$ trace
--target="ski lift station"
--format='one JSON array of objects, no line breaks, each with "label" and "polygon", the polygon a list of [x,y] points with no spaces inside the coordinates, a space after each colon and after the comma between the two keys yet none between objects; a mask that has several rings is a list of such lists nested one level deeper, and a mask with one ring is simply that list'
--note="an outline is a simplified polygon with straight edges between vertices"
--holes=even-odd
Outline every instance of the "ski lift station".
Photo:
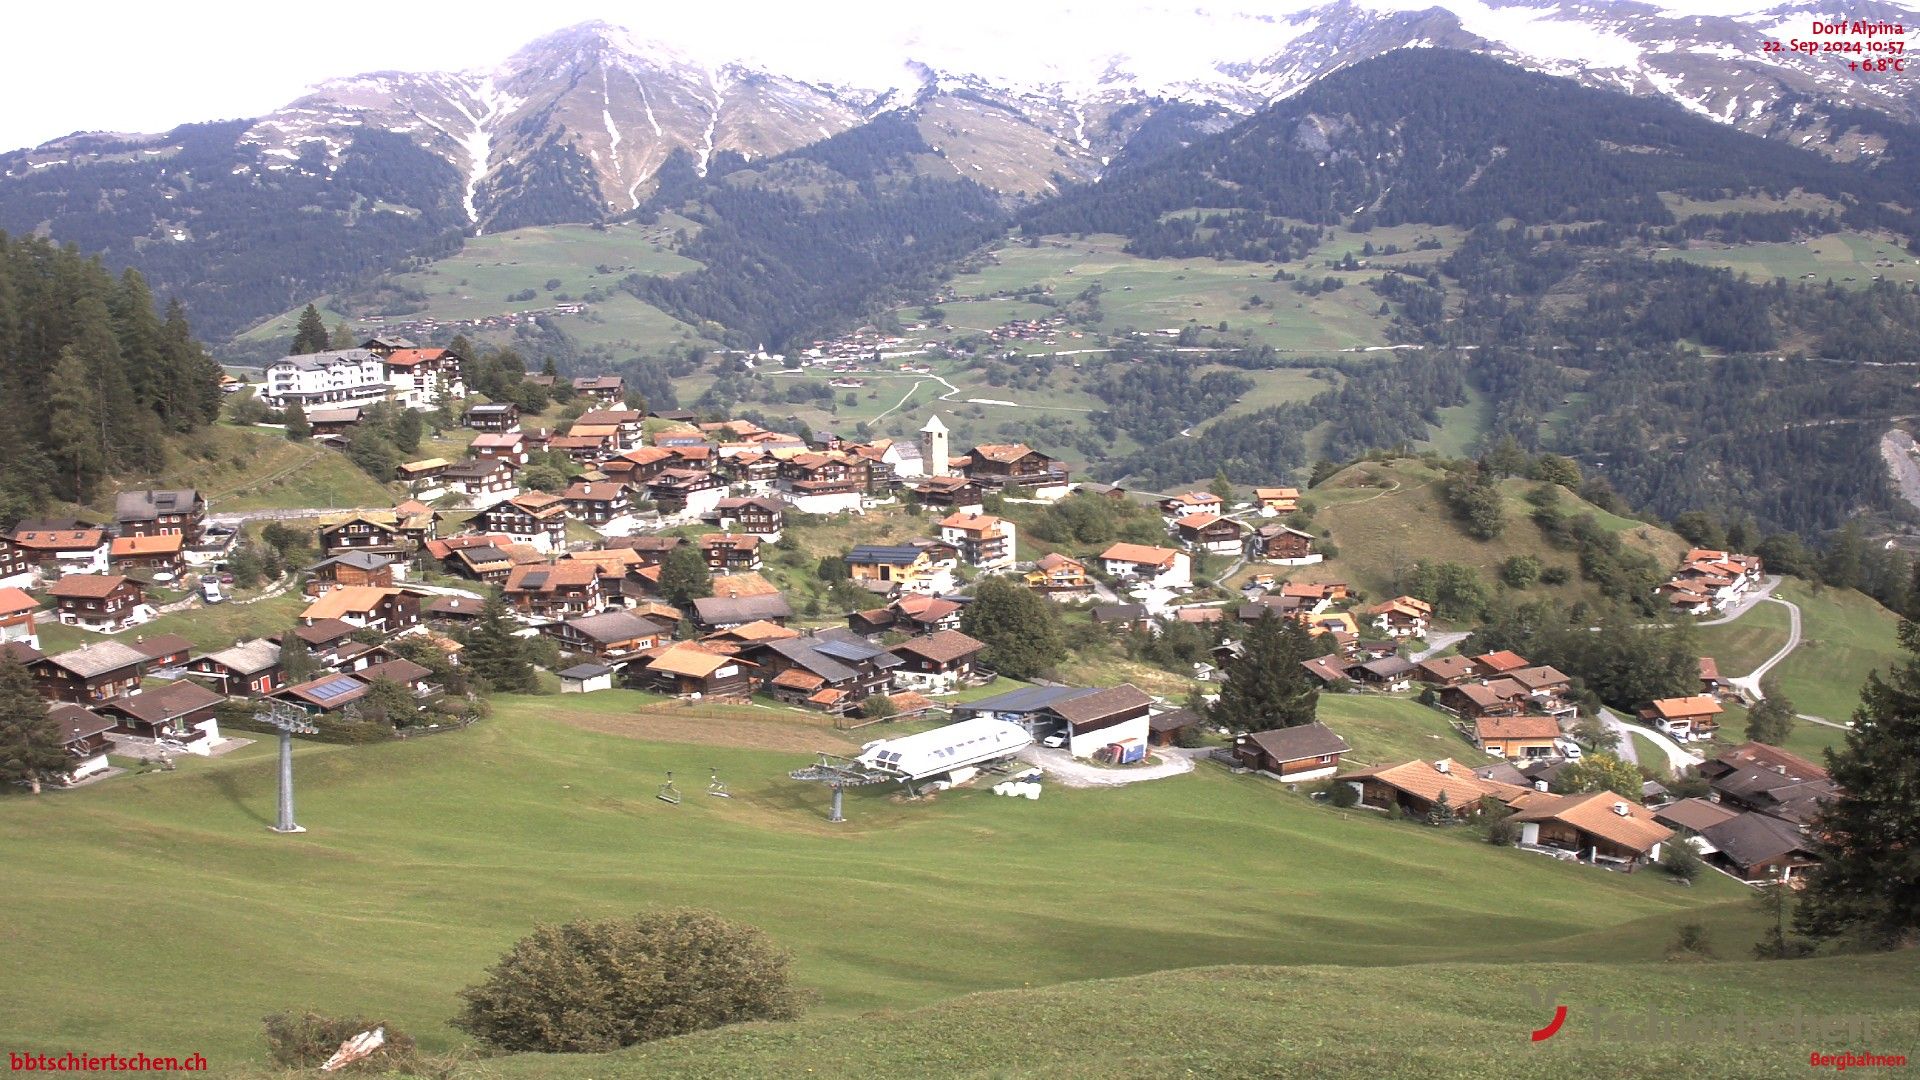
[{"label": "ski lift station", "polygon": [[[925,732],[866,744],[855,760],[865,770],[890,776],[909,783],[968,770],[1008,758],[1033,742],[1032,736],[1021,725],[996,718],[977,717]],[[957,781],[972,775],[968,771]]]}]

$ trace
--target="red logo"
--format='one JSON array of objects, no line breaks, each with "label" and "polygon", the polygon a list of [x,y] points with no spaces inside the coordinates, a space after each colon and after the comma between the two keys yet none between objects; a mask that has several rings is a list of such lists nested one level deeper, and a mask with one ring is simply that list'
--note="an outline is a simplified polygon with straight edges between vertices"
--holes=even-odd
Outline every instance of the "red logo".
[{"label": "red logo", "polygon": [[1565,1021],[1568,1011],[1565,1005],[1556,1005],[1553,1017],[1549,1024],[1531,1032],[1531,1041],[1538,1042],[1551,1038],[1558,1033]]}]

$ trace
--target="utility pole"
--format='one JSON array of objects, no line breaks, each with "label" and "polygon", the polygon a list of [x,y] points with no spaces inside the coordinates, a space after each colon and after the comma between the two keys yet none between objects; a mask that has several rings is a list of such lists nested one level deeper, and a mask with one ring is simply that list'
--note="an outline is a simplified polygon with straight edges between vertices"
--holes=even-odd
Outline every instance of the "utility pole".
[{"label": "utility pole", "polygon": [[318,729],[308,721],[302,711],[284,701],[264,701],[264,710],[255,712],[255,719],[271,725],[278,730],[279,750],[278,823],[270,827],[271,831],[282,833],[297,833],[307,831],[294,822],[292,763],[292,734],[316,734]]}]

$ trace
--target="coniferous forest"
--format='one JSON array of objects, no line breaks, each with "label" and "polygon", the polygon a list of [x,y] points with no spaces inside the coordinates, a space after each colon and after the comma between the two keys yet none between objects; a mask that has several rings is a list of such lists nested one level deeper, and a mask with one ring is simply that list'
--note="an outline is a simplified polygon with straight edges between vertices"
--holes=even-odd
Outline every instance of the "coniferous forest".
[{"label": "coniferous forest", "polygon": [[115,278],[101,262],[37,239],[0,235],[0,462],[0,520],[13,521],[38,509],[49,496],[81,502],[91,497],[103,479],[114,472],[154,469],[161,464],[167,434],[189,432],[214,421],[220,408],[219,368],[192,334],[180,303],[169,301],[164,315],[156,313],[155,298],[140,273],[128,269]]}]

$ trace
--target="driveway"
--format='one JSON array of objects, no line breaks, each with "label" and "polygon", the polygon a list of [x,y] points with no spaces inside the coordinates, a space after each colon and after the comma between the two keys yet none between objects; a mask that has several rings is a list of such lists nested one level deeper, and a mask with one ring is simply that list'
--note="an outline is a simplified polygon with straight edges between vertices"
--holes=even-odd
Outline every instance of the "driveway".
[{"label": "driveway", "polygon": [[1602,708],[1598,715],[1619,737],[1618,755],[1628,762],[1656,767],[1659,763],[1640,763],[1631,734],[1639,734],[1661,749],[1666,755],[1666,769],[1676,773],[1700,765],[1704,759],[1698,755],[1686,750],[1664,734],[1636,724],[1630,724],[1608,709]]},{"label": "driveway", "polygon": [[1150,755],[1158,760],[1146,765],[1115,767],[1098,765],[1076,759],[1063,749],[1053,749],[1034,744],[1019,752],[1021,760],[1041,767],[1044,772],[1042,783],[1052,781],[1071,788],[1113,787],[1185,774],[1194,770],[1196,758],[1212,753],[1210,748],[1185,749],[1170,747],[1153,748]]}]

